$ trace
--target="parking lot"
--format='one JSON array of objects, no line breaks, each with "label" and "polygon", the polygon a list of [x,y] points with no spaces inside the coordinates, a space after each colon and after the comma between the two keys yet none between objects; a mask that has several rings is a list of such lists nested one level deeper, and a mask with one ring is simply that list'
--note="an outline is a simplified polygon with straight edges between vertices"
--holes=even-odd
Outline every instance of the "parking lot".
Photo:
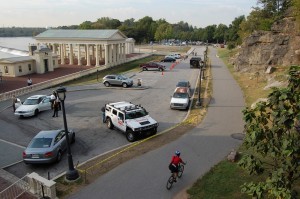
[{"label": "parking lot", "polygon": [[[106,87],[102,84],[78,87],[69,87],[65,102],[68,128],[74,130],[76,134],[76,143],[71,147],[74,164],[81,163],[90,159],[98,155],[122,146],[129,144],[125,137],[120,131],[108,129],[102,122],[100,109],[104,104],[119,101],[128,101],[137,104],[141,104],[158,123],[159,121],[158,134],[186,118],[187,111],[171,110],[169,107],[171,96],[175,88],[176,83],[181,80],[187,80],[191,82],[193,91],[198,73],[195,69],[190,69],[188,60],[183,60],[170,71],[171,63],[165,63],[167,70],[163,72],[157,71],[146,71],[126,74],[126,76],[131,76],[136,83],[138,78],[142,80],[142,87],[138,88],[135,86],[130,88],[112,87]],[[0,146],[10,150],[1,154],[1,162],[6,163],[0,166],[19,177],[23,176],[34,171],[45,177],[49,174],[51,178],[67,170],[67,157],[64,153],[62,161],[56,164],[44,165],[25,165],[22,161],[22,150],[37,133],[41,130],[46,130],[63,128],[63,119],[61,110],[59,113],[59,117],[53,118],[51,110],[40,113],[37,117],[23,118],[19,118],[15,116],[10,108],[1,112],[0,118],[1,134],[0,141]],[[22,102],[27,97],[34,94],[51,94],[51,90],[47,89],[21,97]]]}]

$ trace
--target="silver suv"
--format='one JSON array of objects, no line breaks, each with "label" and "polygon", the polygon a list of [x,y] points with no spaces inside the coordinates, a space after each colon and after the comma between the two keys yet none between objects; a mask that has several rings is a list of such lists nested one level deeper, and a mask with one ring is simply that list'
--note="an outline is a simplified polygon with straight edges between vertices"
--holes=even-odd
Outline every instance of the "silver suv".
[{"label": "silver suv", "polygon": [[120,86],[125,87],[123,88],[129,87],[133,85],[133,80],[130,78],[126,77],[123,75],[117,75],[113,74],[111,75],[106,75],[103,79],[103,84],[107,87],[112,86],[110,85]]}]

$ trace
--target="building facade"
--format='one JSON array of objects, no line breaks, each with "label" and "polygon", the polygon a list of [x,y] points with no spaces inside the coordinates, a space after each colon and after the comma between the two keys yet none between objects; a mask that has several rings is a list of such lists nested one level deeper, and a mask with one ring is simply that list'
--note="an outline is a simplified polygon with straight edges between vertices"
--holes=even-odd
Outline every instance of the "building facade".
[{"label": "building facade", "polygon": [[28,56],[2,59],[0,61],[0,70],[3,76],[18,76],[27,75],[33,73],[38,73],[40,74],[52,71],[60,65],[76,65],[80,66],[84,65],[89,66],[99,66],[104,65],[107,67],[118,65],[124,63],[126,59],[126,54],[134,53],[134,39],[128,39],[123,33],[118,30],[68,30],[50,29],[40,34],[35,37],[36,44],[29,46]]}]

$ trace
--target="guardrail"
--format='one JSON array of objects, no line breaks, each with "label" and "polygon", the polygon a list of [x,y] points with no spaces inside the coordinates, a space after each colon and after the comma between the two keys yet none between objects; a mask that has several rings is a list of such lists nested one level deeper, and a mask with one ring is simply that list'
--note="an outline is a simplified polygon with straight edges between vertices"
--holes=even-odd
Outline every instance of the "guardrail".
[{"label": "guardrail", "polygon": [[[0,102],[3,101],[10,99],[14,96],[18,96],[36,91],[56,86],[68,81],[72,80],[91,74],[95,73],[98,71],[104,70],[111,67],[104,65],[104,66],[100,66],[89,69],[84,70],[74,73],[56,78],[50,80],[35,84],[31,86],[27,86],[22,88],[7,92],[0,94]],[[148,54],[141,54],[136,56],[129,58],[126,59],[125,63],[133,61],[144,58],[152,55]]]}]

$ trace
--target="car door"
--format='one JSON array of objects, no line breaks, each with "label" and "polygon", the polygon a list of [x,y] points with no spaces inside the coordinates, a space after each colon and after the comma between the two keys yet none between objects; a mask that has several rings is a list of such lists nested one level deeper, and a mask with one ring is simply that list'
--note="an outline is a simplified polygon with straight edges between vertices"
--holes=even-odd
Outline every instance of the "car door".
[{"label": "car door", "polygon": [[124,132],[126,131],[125,118],[125,117],[123,113],[118,111],[117,116],[118,116],[117,119],[117,128],[118,128]]},{"label": "car door", "polygon": [[150,64],[149,62],[148,69],[152,70],[156,69],[156,64],[151,62]]},{"label": "car door", "polygon": [[65,132],[64,130],[61,130],[56,136],[54,139],[53,149],[53,153],[55,151],[56,156],[59,150],[63,151],[66,150],[67,145],[66,141]]},{"label": "car door", "polygon": [[115,85],[120,85],[118,86],[122,85],[122,79],[124,79],[120,76],[118,76],[117,75],[116,79],[115,83],[116,81]]},{"label": "car door", "polygon": [[46,96],[48,97],[44,97],[39,104],[39,110],[41,111],[50,110],[51,108],[51,101],[50,97]]},{"label": "car door", "polygon": [[39,102],[39,110],[42,111],[47,110],[51,108],[50,101],[50,99],[46,97],[40,97]]}]

